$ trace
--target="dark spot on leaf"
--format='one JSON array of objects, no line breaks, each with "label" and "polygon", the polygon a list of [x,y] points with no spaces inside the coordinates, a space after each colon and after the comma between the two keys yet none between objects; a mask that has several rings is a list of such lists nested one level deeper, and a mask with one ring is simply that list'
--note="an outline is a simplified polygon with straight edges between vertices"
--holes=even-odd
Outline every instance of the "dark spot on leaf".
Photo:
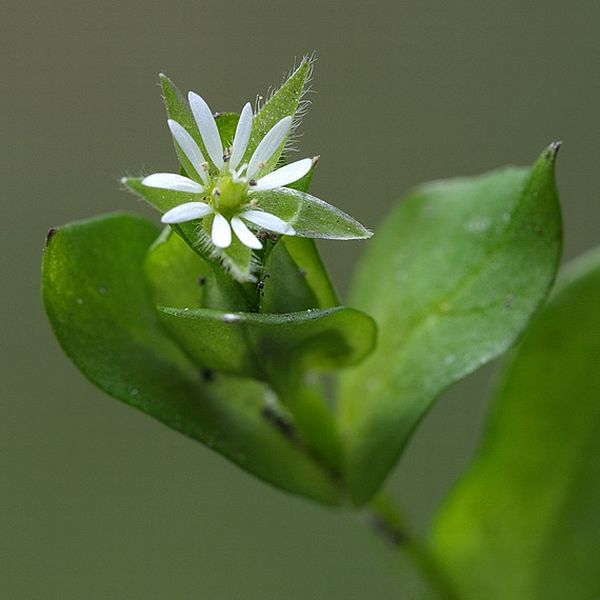
[{"label": "dark spot on leaf", "polygon": [[204,276],[199,276],[198,279],[198,285],[203,286],[207,283],[207,278]]},{"label": "dark spot on leaf", "polygon": [[506,298],[504,303],[504,307],[509,310],[512,306],[513,300],[514,297],[512,293],[509,293]]},{"label": "dark spot on leaf", "polygon": [[299,276],[304,278],[306,275],[307,274],[305,269],[301,268],[299,268],[298,271]]},{"label": "dark spot on leaf", "polygon": [[214,381],[215,379],[215,372],[212,370],[206,368],[202,370],[202,377],[204,381],[209,383]]}]

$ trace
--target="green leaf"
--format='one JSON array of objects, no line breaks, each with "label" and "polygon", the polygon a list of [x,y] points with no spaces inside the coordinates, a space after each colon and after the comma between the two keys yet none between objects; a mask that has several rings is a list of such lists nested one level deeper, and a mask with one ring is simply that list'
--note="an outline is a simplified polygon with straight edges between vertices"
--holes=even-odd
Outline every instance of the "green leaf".
[{"label": "green leaf", "polygon": [[267,313],[281,313],[305,310],[311,308],[329,308],[339,304],[336,294],[316,248],[314,241],[308,238],[290,237],[282,237],[265,258],[261,280],[261,288],[260,311]]},{"label": "green leaf", "polygon": [[362,262],[352,289],[350,304],[374,316],[381,332],[377,350],[362,365],[341,375],[341,426],[345,436],[348,483],[355,502],[361,504],[374,494],[398,458],[417,424],[442,390],[509,348],[546,297],[555,276],[561,249],[561,227],[559,206],[554,180],[554,161],[558,144],[545,151],[531,169],[506,168],[478,177],[436,182],[419,188],[395,209],[379,231]]},{"label": "green leaf", "polygon": [[194,361],[216,371],[261,380],[269,384],[280,400],[292,413],[303,437],[317,455],[335,472],[339,471],[341,452],[339,436],[332,413],[324,401],[319,387],[306,380],[304,374],[309,371],[322,371],[352,365],[363,359],[374,347],[376,329],[373,319],[358,311],[341,307],[284,314],[266,314],[227,312],[206,309],[193,310],[160,306],[166,328]]},{"label": "green leaf", "polygon": [[600,268],[600,249],[579,260],[571,269],[566,282],[534,322],[508,363],[495,397],[491,419],[478,455],[443,508],[434,531],[434,544],[437,554],[455,580],[464,599],[559,600],[565,599],[594,600],[600,597],[600,572],[598,568],[598,549],[600,545]]},{"label": "green leaf", "polygon": [[43,297],[49,319],[64,350],[91,381],[112,396],[148,414],[188,436],[204,443],[255,475],[284,489],[332,505],[338,502],[338,493],[335,483],[273,418],[265,386],[252,381],[212,373],[190,361],[159,326],[154,308],[146,291],[143,264],[148,249],[158,234],[156,227],[142,219],[121,214],[116,214],[70,224],[50,232],[43,260]]},{"label": "green leaf", "polygon": [[344,240],[368,238],[373,234],[351,217],[335,207],[311,195],[301,191],[287,188],[277,188],[272,190],[253,193],[252,197],[262,209],[279,217],[294,227],[298,236],[313,238],[333,239]]},{"label": "green leaf", "polygon": [[158,307],[163,321],[173,336],[195,361],[215,370],[265,381],[272,381],[281,377],[285,371],[303,372],[314,369],[321,371],[355,364],[361,360],[373,349],[375,334],[375,325],[370,317],[356,310],[341,307],[284,314],[266,314],[227,312],[209,309],[188,310],[171,307]]},{"label": "green leaf", "polygon": [[213,307],[228,310],[248,310],[250,306],[248,299],[241,285],[236,282],[215,263],[204,260],[189,247],[180,236],[167,227],[148,251],[144,264],[145,273],[151,289],[154,304],[185,308]]},{"label": "green leaf", "polygon": [[[298,67],[283,84],[267,101],[255,116],[252,131],[243,162],[248,162],[260,142],[272,127],[284,117],[296,115],[312,71],[312,64],[310,58],[305,58]],[[285,142],[259,172],[257,177],[273,170],[276,166],[285,144]]]}]

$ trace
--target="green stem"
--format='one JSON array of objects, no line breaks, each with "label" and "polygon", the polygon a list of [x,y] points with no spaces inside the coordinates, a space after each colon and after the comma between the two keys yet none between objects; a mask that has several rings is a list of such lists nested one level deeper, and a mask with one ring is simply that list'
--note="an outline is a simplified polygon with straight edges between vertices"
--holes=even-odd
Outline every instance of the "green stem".
[{"label": "green stem", "polygon": [[416,570],[430,586],[440,600],[460,600],[458,596],[450,582],[433,556],[427,545],[412,532],[389,494],[384,492],[378,495],[364,512],[374,532],[396,551],[405,553]]}]

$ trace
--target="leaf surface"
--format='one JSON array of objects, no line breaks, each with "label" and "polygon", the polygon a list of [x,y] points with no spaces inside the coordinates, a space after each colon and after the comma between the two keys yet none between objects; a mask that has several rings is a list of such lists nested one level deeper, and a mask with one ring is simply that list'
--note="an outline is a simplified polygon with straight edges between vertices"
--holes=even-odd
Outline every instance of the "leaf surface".
[{"label": "leaf surface", "polygon": [[600,545],[600,278],[600,251],[595,250],[571,267],[564,283],[535,321],[508,362],[495,396],[491,418],[478,455],[441,510],[433,535],[435,550],[465,599],[557,600],[561,599],[594,600],[600,597],[600,572],[598,568],[598,549]]},{"label": "leaf surface", "polygon": [[561,220],[554,178],[554,162],[557,144],[545,151],[532,168],[505,168],[483,176],[442,181],[422,186],[397,206],[382,226],[366,254],[353,285],[350,304],[375,317],[381,333],[377,350],[361,365],[342,374],[340,419],[346,447],[348,483],[356,503],[364,503],[375,493],[398,458],[417,424],[443,390],[448,386],[506,350],[513,343],[547,295],[557,270],[561,247]]}]

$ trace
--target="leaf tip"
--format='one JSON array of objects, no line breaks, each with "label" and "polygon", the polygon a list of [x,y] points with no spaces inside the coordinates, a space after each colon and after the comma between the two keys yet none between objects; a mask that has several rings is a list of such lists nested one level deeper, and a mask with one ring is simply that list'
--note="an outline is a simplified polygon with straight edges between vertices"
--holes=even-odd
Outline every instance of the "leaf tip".
[{"label": "leaf tip", "polygon": [[54,236],[58,231],[58,227],[52,227],[48,229],[45,239],[45,247],[47,247]]},{"label": "leaf tip", "polygon": [[560,148],[562,144],[562,141],[558,140],[552,142],[545,151],[543,157],[548,161],[554,162]]}]

